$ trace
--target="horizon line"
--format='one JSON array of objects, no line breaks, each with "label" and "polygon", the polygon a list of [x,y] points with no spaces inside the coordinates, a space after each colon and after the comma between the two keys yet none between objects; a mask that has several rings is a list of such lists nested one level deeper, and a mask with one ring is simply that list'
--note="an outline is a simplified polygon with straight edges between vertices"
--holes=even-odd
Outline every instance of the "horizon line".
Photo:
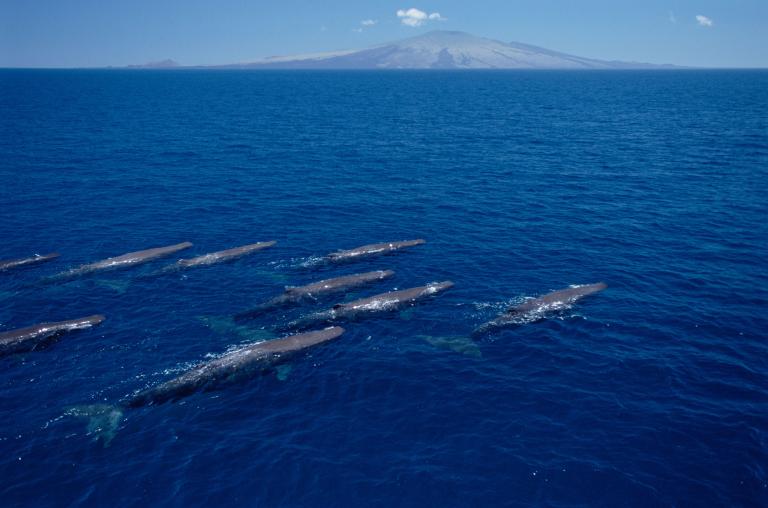
[{"label": "horizon line", "polygon": [[[142,63],[131,63],[120,65],[111,64],[95,66],[38,66],[0,67],[0,69],[48,69],[93,70],[97,69],[164,70],[216,69],[227,70],[269,70],[269,68],[259,69],[259,65],[270,66],[275,63],[267,60],[274,58],[297,58],[303,56],[329,55],[333,53],[355,53],[406,41],[444,34],[466,36],[476,39],[481,39],[506,45],[519,45],[567,56],[607,63],[627,64],[631,66],[620,69],[602,68],[598,69],[563,67],[532,67],[510,68],[505,67],[495,68],[491,67],[471,68],[447,68],[443,69],[426,67],[402,68],[384,67],[380,68],[328,67],[324,69],[296,66],[289,68],[293,70],[469,70],[629,70],[643,70],[704,69],[708,70],[723,69],[737,70],[760,69],[768,69],[768,66],[743,67],[715,66],[695,66],[671,63],[653,63],[635,60],[627,61],[616,59],[606,60],[594,57],[581,57],[574,54],[517,41],[498,39],[477,35],[461,30],[449,30],[433,29],[404,38],[377,43],[361,49],[351,49],[302,52],[294,55],[284,54],[257,58],[256,60],[227,63],[190,64],[181,64],[171,57],[167,57]],[[275,70],[289,70],[288,66],[279,68],[271,67]],[[296,62],[314,60],[310,58],[293,60]],[[632,65],[638,65],[637,69],[632,69]]]},{"label": "horizon line", "polygon": [[0,66],[0,71],[7,70],[73,70],[144,71],[186,71],[199,70],[222,71],[256,71],[263,72],[278,71],[351,72],[390,72],[394,71],[425,72],[479,72],[498,71],[508,72],[531,71],[535,72],[558,71],[578,72],[583,71],[617,72],[626,71],[688,71],[711,70],[768,70],[768,66],[758,67],[694,66],[688,66],[673,64],[653,64],[655,67],[643,68],[499,68],[327,68],[323,69],[315,68],[280,68],[264,67],[246,63],[242,64],[181,65],[152,67],[148,64],[132,64],[121,66],[110,65],[104,66],[66,66],[57,67],[51,66]]}]

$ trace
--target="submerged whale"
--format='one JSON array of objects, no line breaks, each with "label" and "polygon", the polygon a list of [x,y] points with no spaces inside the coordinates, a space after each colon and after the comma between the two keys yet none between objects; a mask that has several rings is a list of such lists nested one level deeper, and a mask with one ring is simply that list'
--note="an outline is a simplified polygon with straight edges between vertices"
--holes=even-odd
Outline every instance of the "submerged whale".
[{"label": "submerged whale", "polygon": [[332,262],[346,261],[383,254],[410,247],[420,245],[427,242],[423,239],[410,240],[371,244],[358,247],[352,249],[336,251],[327,255],[325,259]]},{"label": "submerged whale", "polygon": [[395,310],[404,305],[415,302],[446,290],[454,285],[452,281],[445,281],[441,282],[434,282],[423,286],[384,293],[342,304],[338,304],[328,310],[311,314],[289,324],[287,328],[303,328],[318,322],[329,322],[341,319],[352,319],[360,316]]},{"label": "submerged whale", "polygon": [[378,270],[369,272],[342,276],[323,280],[299,287],[287,287],[284,292],[253,309],[235,315],[235,320],[242,320],[252,318],[267,310],[288,304],[295,303],[321,295],[337,292],[387,278],[392,276],[396,272],[389,270]]},{"label": "submerged whale", "polygon": [[567,307],[584,297],[606,289],[607,285],[601,282],[596,284],[575,285],[568,288],[552,292],[537,298],[533,298],[511,308],[493,320],[482,325],[473,331],[473,337],[499,328],[528,323],[532,321],[544,318],[546,313],[559,310]]},{"label": "submerged whale", "polygon": [[0,356],[13,353],[31,351],[66,332],[88,328],[101,323],[106,318],[102,315],[92,315],[86,317],[64,321],[56,322],[43,323],[23,328],[0,333]]},{"label": "submerged whale", "polygon": [[43,255],[35,255],[30,257],[7,260],[0,260],[0,271],[4,271],[9,269],[37,264],[52,260],[60,256],[60,253],[51,253]]},{"label": "submerged whale", "polygon": [[219,358],[200,364],[177,377],[171,380],[133,395],[125,403],[125,407],[138,407],[170,401],[186,396],[196,391],[238,379],[247,377],[257,371],[284,361],[289,355],[337,338],[345,331],[340,327],[330,327],[321,330],[298,334],[254,344],[227,354]]},{"label": "submerged whale", "polygon": [[211,253],[188,259],[180,259],[175,263],[163,269],[163,271],[170,271],[193,267],[209,265],[233,260],[241,257],[270,247],[276,244],[276,241],[266,241],[247,245]]},{"label": "submerged whale", "polygon": [[184,242],[178,244],[132,252],[93,263],[82,265],[54,276],[53,279],[68,278],[96,271],[122,268],[136,265],[148,262],[155,259],[169,255],[192,246],[193,244],[189,242]]}]

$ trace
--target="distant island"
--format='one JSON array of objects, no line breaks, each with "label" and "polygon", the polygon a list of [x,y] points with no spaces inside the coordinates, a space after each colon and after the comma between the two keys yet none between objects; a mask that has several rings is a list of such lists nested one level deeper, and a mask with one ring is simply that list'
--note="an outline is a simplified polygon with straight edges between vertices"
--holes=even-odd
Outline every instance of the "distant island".
[{"label": "distant island", "polygon": [[[205,66],[205,68],[232,69],[456,69],[667,69],[681,68],[674,65],[616,61],[607,61],[576,56],[522,43],[501,41],[480,37],[457,31],[433,31],[422,35],[365,49],[287,56],[269,57],[251,62],[221,65]],[[145,68],[158,69],[183,67],[170,60],[142,65],[135,65],[128,68]]]},{"label": "distant island", "polygon": [[175,68],[181,66],[175,61],[170,59],[166,59],[160,61],[137,65],[132,65],[126,66],[129,68],[158,69]]}]

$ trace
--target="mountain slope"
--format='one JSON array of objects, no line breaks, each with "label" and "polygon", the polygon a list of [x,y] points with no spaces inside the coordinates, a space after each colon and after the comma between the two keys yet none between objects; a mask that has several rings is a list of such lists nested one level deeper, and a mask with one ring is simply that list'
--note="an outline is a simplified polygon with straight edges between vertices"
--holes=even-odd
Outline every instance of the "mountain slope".
[{"label": "mountain slope", "polygon": [[463,32],[447,31],[434,31],[422,35],[362,50],[319,54],[267,58],[259,61],[220,67],[245,68],[341,69],[613,69],[668,68],[673,66],[627,62],[605,61],[579,57],[520,43],[508,43],[474,36]]}]

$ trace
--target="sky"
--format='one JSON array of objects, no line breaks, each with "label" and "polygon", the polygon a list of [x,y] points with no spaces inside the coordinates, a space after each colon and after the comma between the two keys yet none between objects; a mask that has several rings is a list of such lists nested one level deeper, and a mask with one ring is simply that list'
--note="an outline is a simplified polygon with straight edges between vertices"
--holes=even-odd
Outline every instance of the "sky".
[{"label": "sky", "polygon": [[0,67],[87,67],[120,66],[172,59],[186,66],[248,62],[268,56],[363,48],[435,30],[458,30],[489,38],[531,44],[584,57],[705,67],[768,67],[768,0],[493,0],[399,1],[345,0],[304,1],[218,0],[0,0]]}]

